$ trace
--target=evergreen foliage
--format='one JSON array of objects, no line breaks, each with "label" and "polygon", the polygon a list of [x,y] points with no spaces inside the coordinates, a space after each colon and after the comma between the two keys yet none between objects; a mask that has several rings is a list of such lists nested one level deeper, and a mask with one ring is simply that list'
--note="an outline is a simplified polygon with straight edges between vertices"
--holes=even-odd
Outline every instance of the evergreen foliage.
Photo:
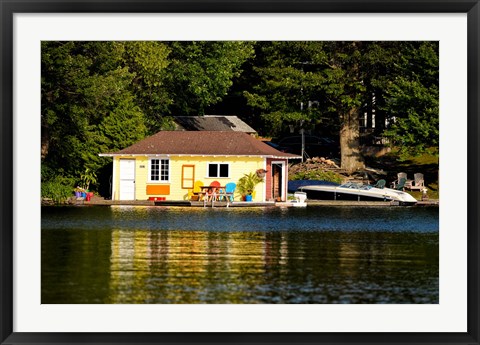
[{"label": "evergreen foliage", "polygon": [[[286,133],[290,124],[294,128],[315,129],[319,132],[339,136],[342,168],[352,172],[364,166],[360,151],[360,133],[359,122],[361,114],[369,109],[376,109],[377,135],[388,137],[393,145],[399,145],[404,153],[422,153],[431,145],[438,146],[438,42],[257,42],[251,88],[244,90],[243,94],[252,110],[260,113],[265,122],[265,135],[277,136]],[[386,119],[391,125],[386,131],[384,123]]]},{"label": "evergreen foliage", "polygon": [[370,108],[376,111],[376,135],[385,137],[404,154],[419,154],[432,147],[438,151],[439,101],[439,42],[303,42],[297,41],[263,42],[155,42],[151,41],[107,42],[56,42],[44,41],[41,50],[42,80],[42,182],[57,181],[58,176],[78,180],[87,169],[96,174],[111,161],[97,155],[122,149],[159,130],[173,129],[171,116],[183,115],[221,114],[226,109],[246,120],[265,136],[278,136],[288,134],[291,127],[315,130],[319,135],[337,135],[341,148],[343,169],[354,170],[363,164],[359,139],[359,116]]},{"label": "evergreen foliage", "polygon": [[42,42],[42,145],[43,163],[53,170],[62,171],[66,177],[78,177],[87,168],[95,171],[109,162],[107,159],[99,157],[99,153],[120,149],[144,137],[146,133],[144,114],[136,103],[131,87],[135,74],[122,64],[124,51],[123,45],[114,42]]},{"label": "evergreen foliage", "polygon": [[169,42],[167,46],[171,49],[169,70],[166,76],[166,83],[173,101],[169,109],[170,115],[203,115],[206,108],[221,101],[226,95],[233,82],[233,78],[240,75],[242,63],[253,54],[253,44],[249,42],[231,41],[197,42]]},{"label": "evergreen foliage", "polygon": [[399,148],[402,156],[425,153],[428,148],[435,148],[438,155],[439,139],[439,67],[438,44],[431,42],[416,42],[404,44],[397,67],[396,77],[388,82],[385,88],[385,104],[382,108],[392,115],[392,126],[383,133],[386,137],[390,138],[393,145]]}]

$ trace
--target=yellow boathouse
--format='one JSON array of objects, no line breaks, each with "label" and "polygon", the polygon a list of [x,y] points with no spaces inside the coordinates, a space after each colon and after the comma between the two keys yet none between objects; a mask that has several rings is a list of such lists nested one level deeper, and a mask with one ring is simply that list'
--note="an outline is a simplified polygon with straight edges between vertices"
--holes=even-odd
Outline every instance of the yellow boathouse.
[{"label": "yellow boathouse", "polygon": [[[203,185],[207,186],[216,181],[223,186],[230,182],[238,183],[239,179],[246,174],[259,171],[264,173],[263,182],[257,185],[253,194],[253,201],[262,202],[274,200],[285,201],[287,196],[288,168],[288,159],[301,159],[299,156],[279,151],[246,133],[230,131],[161,131],[117,152],[99,154],[113,158],[112,191],[112,200],[139,200],[158,199],[175,201],[180,200],[188,200],[196,186]],[[240,200],[239,195],[235,194],[235,200]]]}]

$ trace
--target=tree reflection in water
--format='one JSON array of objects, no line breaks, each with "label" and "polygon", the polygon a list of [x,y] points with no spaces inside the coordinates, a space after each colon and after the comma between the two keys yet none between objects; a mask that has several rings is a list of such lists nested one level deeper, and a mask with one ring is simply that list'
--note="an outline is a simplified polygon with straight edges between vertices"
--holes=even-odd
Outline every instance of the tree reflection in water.
[{"label": "tree reflection in water", "polygon": [[[398,303],[438,303],[439,294],[438,279],[438,208],[421,208],[337,208],[311,207],[301,210],[232,209],[228,210],[194,209],[125,208],[85,208],[45,208],[42,212],[42,303],[189,303]],[[410,221],[405,222],[406,210]]]}]

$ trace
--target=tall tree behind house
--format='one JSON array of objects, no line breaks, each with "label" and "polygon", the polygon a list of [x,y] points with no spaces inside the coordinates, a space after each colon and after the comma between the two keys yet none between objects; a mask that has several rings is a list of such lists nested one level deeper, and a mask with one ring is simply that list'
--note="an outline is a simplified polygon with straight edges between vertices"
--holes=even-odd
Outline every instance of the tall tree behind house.
[{"label": "tall tree behind house", "polygon": [[[359,138],[361,115],[366,106],[375,97],[375,109],[384,120],[379,124],[380,134],[391,138],[392,144],[400,144],[403,150],[420,153],[428,144],[438,145],[438,43],[434,42],[258,42],[252,70],[256,74],[250,78],[256,83],[242,92],[253,111],[259,112],[265,122],[266,135],[279,135],[290,124],[297,124],[301,122],[326,128],[339,134],[342,168],[351,172],[364,167]],[[385,130],[381,127],[387,122],[396,124]],[[313,102],[314,107],[300,107]]]}]

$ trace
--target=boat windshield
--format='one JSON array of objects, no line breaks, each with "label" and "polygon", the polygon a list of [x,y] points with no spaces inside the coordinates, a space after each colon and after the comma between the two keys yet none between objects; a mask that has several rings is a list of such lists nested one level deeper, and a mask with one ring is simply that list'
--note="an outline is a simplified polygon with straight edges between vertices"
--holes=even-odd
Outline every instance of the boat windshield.
[{"label": "boat windshield", "polygon": [[341,185],[340,187],[345,188],[355,189],[362,190],[369,190],[374,187],[371,185],[365,185],[361,183],[349,182],[346,183]]}]

